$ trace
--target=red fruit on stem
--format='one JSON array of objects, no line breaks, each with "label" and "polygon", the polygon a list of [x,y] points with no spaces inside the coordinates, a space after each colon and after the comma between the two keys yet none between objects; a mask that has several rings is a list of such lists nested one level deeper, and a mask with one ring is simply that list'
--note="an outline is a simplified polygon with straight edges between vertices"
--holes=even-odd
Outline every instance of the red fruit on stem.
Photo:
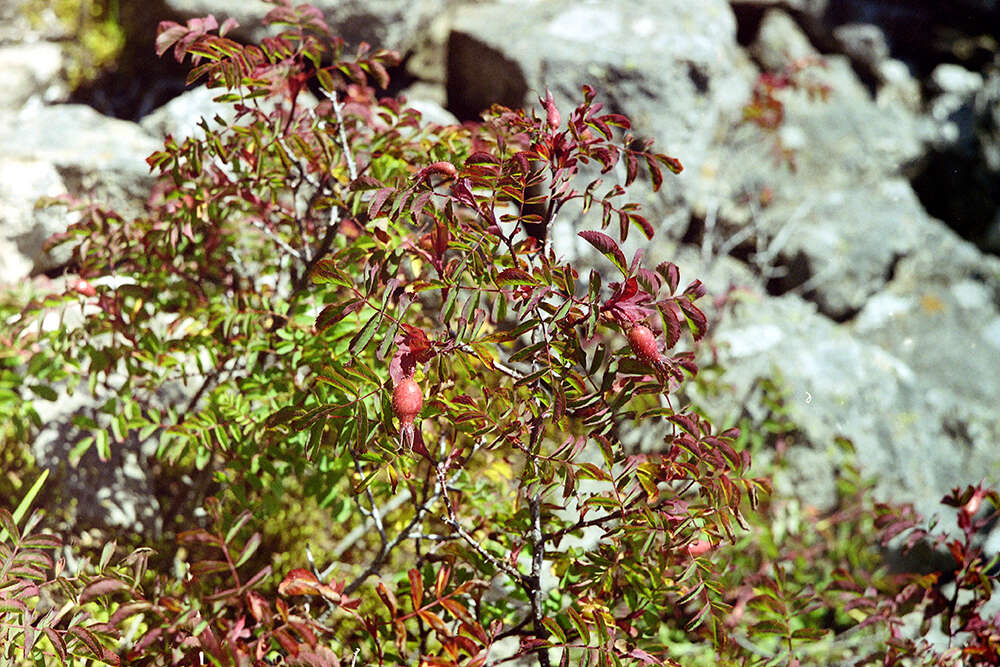
[{"label": "red fruit on stem", "polygon": [[408,377],[401,380],[395,387],[393,393],[393,408],[402,425],[411,425],[422,408],[423,402],[422,391],[420,387],[412,378]]},{"label": "red fruit on stem", "polygon": [[686,548],[689,555],[692,558],[704,555],[712,549],[712,545],[709,541],[702,539],[698,539],[688,544]]},{"label": "red fruit on stem", "polygon": [[91,297],[96,296],[96,289],[84,279],[77,279],[70,287],[82,296]]},{"label": "red fruit on stem", "polygon": [[640,324],[636,324],[630,329],[628,336],[630,347],[637,357],[648,363],[655,363],[660,362],[661,358],[656,337],[649,328]]}]

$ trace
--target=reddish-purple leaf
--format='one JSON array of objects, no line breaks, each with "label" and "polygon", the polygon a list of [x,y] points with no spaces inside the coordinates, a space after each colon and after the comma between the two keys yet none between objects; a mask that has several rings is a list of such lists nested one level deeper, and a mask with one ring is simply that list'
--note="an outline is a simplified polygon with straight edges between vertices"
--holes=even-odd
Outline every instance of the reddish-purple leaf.
[{"label": "reddish-purple leaf", "polygon": [[601,232],[588,230],[579,232],[578,235],[589,243],[605,256],[621,271],[623,275],[627,275],[627,269],[626,258],[616,242],[609,236]]},{"label": "reddish-purple leaf", "polygon": [[316,329],[320,332],[340,322],[344,317],[361,309],[365,304],[364,300],[353,300],[346,304],[340,303],[327,305],[316,317],[315,325]]},{"label": "reddish-purple leaf", "polygon": [[662,172],[655,160],[647,155],[646,159],[648,171],[652,182],[654,191],[658,191],[661,187],[663,182]]},{"label": "reddish-purple leaf", "polygon": [[655,233],[653,228],[648,219],[641,215],[634,213],[630,213],[629,217],[632,223],[639,227],[647,239],[652,239]]},{"label": "reddish-purple leaf", "polygon": [[390,82],[390,77],[385,67],[378,61],[370,61],[368,64],[370,73],[373,75],[379,88],[383,89],[387,88]]},{"label": "reddish-purple leaf", "polygon": [[703,312],[689,300],[685,298],[676,299],[677,304],[684,313],[686,317],[693,336],[696,341],[701,339],[704,335],[707,329],[707,319]]},{"label": "reddish-purple leaf", "polygon": [[235,18],[230,17],[225,20],[220,26],[218,31],[220,36],[225,36],[227,33],[236,28],[240,26],[238,22]]},{"label": "reddish-purple leaf", "polygon": [[65,662],[67,657],[67,652],[65,643],[59,633],[50,627],[45,627],[43,631],[56,651],[62,661]]},{"label": "reddish-purple leaf", "polygon": [[639,659],[643,664],[650,665],[663,665],[664,662],[639,648],[635,648],[626,655]]},{"label": "reddish-purple leaf", "polygon": [[368,175],[364,174],[360,175],[349,184],[349,189],[352,191],[359,191],[372,190],[384,187],[383,183],[377,179]]},{"label": "reddish-purple leaf", "polygon": [[109,625],[115,626],[137,614],[142,613],[151,608],[152,605],[146,601],[138,601],[122,605],[115,610],[109,620]]},{"label": "reddish-purple leaf", "polygon": [[683,170],[683,166],[680,161],[675,158],[667,156],[663,154],[654,154],[654,158],[659,162],[664,165],[672,172],[675,174],[680,174]]},{"label": "reddish-purple leaf", "polygon": [[377,594],[389,610],[390,614],[394,619],[397,616],[398,604],[394,595],[382,582],[378,582],[376,589]]},{"label": "reddish-purple leaf", "polygon": [[72,626],[66,632],[76,638],[78,642],[86,647],[96,658],[101,659],[104,653],[96,637],[88,630],[79,626]]},{"label": "reddish-purple leaf", "polygon": [[684,290],[683,294],[693,300],[700,298],[706,294],[707,290],[700,280],[694,280]]},{"label": "reddish-purple leaf", "polygon": [[302,568],[295,568],[288,572],[279,585],[278,590],[279,595],[310,595],[315,593],[320,582],[316,576],[311,572]]},{"label": "reddish-purple leaf", "polygon": [[495,279],[496,284],[501,287],[520,286],[518,285],[530,286],[534,286],[538,284],[537,282],[530,274],[523,270],[515,268],[509,268],[500,272]]},{"label": "reddish-purple leaf", "polygon": [[189,569],[192,575],[197,576],[203,576],[220,572],[225,572],[229,570],[229,565],[226,561],[212,560],[200,560],[190,564]]},{"label": "reddish-purple leaf", "polygon": [[408,576],[410,583],[410,594],[414,610],[421,609],[423,598],[423,594],[424,590],[422,577],[419,571],[415,568],[411,568],[408,572]]},{"label": "reddish-purple leaf", "polygon": [[181,542],[191,542],[202,543],[220,547],[224,544],[219,537],[213,535],[202,529],[196,529],[185,531],[177,535],[177,540]]},{"label": "reddish-purple leaf", "polygon": [[551,91],[546,90],[546,97],[544,101],[540,99],[546,111],[547,121],[549,128],[553,130],[558,129],[561,123],[561,119],[560,114],[555,104]]},{"label": "reddish-purple leaf", "polygon": [[387,187],[379,190],[373,195],[369,203],[368,216],[369,219],[375,219],[378,215],[388,198],[396,191],[394,188]]},{"label": "reddish-purple leaf", "polygon": [[438,598],[442,597],[449,581],[452,568],[449,563],[445,563],[437,573],[435,587],[435,592]]},{"label": "reddish-purple leaf", "polygon": [[439,175],[447,179],[455,178],[457,174],[457,170],[452,163],[445,161],[438,161],[426,166],[417,173],[414,179],[414,183],[420,183],[427,179],[433,175]]},{"label": "reddish-purple leaf", "polygon": [[479,151],[472,154],[466,159],[465,164],[466,167],[473,166],[500,165],[500,159],[490,153]]},{"label": "reddish-purple leaf", "polygon": [[124,582],[116,579],[108,578],[102,578],[94,581],[87,585],[80,594],[79,603],[84,604],[98,597],[123,590],[128,590],[129,586]]},{"label": "reddish-purple leaf", "polygon": [[679,269],[673,262],[663,262],[657,266],[657,271],[665,280],[671,294],[675,293],[678,285],[680,276]]},{"label": "reddish-purple leaf", "polygon": [[[172,21],[161,21],[158,26],[157,30],[158,34],[155,41],[155,48],[157,56],[161,56],[189,31],[186,27]],[[183,51],[175,52],[178,62],[183,61]]]},{"label": "reddish-purple leaf", "polygon": [[666,340],[666,348],[669,349],[673,348],[679,340],[681,331],[680,320],[674,307],[671,302],[667,302],[658,305],[658,310],[660,314],[663,325],[663,329]]},{"label": "reddish-purple leaf", "polygon": [[478,207],[472,192],[472,182],[467,178],[461,178],[451,186],[451,193],[459,203],[474,209]]}]

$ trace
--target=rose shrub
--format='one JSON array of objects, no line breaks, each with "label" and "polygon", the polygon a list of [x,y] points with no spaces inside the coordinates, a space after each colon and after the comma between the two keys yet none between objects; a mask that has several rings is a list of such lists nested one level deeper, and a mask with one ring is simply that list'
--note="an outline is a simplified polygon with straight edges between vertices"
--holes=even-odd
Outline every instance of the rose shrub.
[{"label": "rose shrub", "polygon": [[[626,191],[641,176],[655,189],[682,165],[629,134],[628,118],[604,111],[589,87],[576,108],[559,110],[550,94],[539,100],[544,114],[494,107],[477,123],[446,127],[427,124],[400,99],[377,97],[398,57],[363,46],[348,54],[315,8],[283,2],[266,19],[282,30],[259,45],[239,45],[213,17],[161,26],[157,51],[192,60],[191,82],[205,79],[235,111],[235,120],[203,120],[201,136],[166,142],[147,162],[160,177],[144,216],[127,220],[96,203],[74,202],[82,217],[52,243],[70,248],[77,279],[62,293],[31,302],[10,319],[4,375],[21,439],[34,427],[26,392],[52,399],[59,384],[101,400],[100,415],[74,421],[90,433],[73,450],[76,460],[92,448],[101,458],[130,442],[156,441],[158,462],[190,480],[165,520],[182,548],[157,555],[142,546],[117,562],[114,543],[70,573],[54,551],[62,542],[3,510],[0,628],[10,642],[4,657],[68,662],[76,655],[114,664],[486,665],[523,657],[540,664],[683,664],[683,646],[693,642],[728,660],[794,662],[799,645],[820,640],[832,629],[810,616],[805,627],[775,601],[792,598],[781,565],[757,571],[756,588],[722,585],[735,570],[731,551],[767,482],[749,477],[751,458],[737,429],[718,430],[679,396],[698,368],[692,348],[709,326],[696,302],[706,291],[697,279],[682,288],[677,265],[646,266],[641,251],[628,260],[618,244],[632,233],[655,233]],[[542,233],[525,234],[570,213],[601,228],[578,233],[608,261],[585,274],[556,255]],[[283,562],[298,563],[275,574],[267,524],[284,507],[287,532],[318,514],[336,546],[284,542]],[[652,421],[668,426],[663,440],[628,449],[620,436]],[[48,312],[81,305],[82,323],[39,326]],[[747,638],[777,639],[764,650]],[[796,604],[829,598],[808,592]]]}]

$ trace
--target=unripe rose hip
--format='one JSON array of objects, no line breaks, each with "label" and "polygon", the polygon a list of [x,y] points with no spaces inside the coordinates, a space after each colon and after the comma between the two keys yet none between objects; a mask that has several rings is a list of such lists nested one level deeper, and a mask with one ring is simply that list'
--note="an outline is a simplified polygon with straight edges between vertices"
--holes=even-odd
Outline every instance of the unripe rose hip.
[{"label": "unripe rose hip", "polygon": [[96,289],[87,281],[83,279],[79,279],[71,284],[71,288],[81,295],[87,297],[92,297],[96,295]]},{"label": "unripe rose hip", "polygon": [[422,409],[423,401],[421,387],[411,378],[405,378],[396,385],[393,392],[393,408],[402,425],[410,425]]},{"label": "unripe rose hip", "polygon": [[693,558],[696,557],[701,556],[707,553],[713,548],[709,541],[702,539],[698,539],[688,544],[686,548],[689,556]]},{"label": "unripe rose hip", "polygon": [[648,363],[658,363],[661,359],[657,341],[655,336],[649,328],[640,324],[636,324],[630,329],[628,334],[629,344],[635,355],[642,360]]}]

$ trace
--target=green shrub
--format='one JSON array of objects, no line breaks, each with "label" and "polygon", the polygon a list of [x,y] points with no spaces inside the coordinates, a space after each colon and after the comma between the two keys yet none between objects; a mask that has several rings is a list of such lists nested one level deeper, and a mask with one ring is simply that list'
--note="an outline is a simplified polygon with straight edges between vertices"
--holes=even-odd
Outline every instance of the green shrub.
[{"label": "green shrub", "polygon": [[[166,519],[180,548],[147,572],[152,554],[143,547],[113,565],[114,545],[70,576],[45,550],[60,545],[56,537],[33,538],[9,513],[0,513],[10,535],[2,548],[0,627],[12,640],[4,656],[68,662],[71,655],[130,665],[359,664],[483,665],[525,655],[540,664],[672,664],[704,649],[734,662],[796,663],[799,649],[828,635],[833,627],[807,607],[824,599],[786,572],[796,561],[779,547],[741,554],[752,510],[767,482],[749,478],[750,457],[735,428],[720,432],[677,397],[698,366],[689,344],[707,333],[700,281],[682,287],[676,265],[644,266],[642,252],[627,260],[614,237],[597,229],[579,232],[608,262],[585,277],[555,254],[538,231],[572,210],[625,240],[635,229],[651,238],[654,229],[625,194],[641,173],[658,189],[664,168],[677,173],[681,164],[628,135],[628,119],[603,112],[590,87],[565,118],[548,94],[537,113],[495,107],[480,122],[452,128],[428,125],[397,99],[378,99],[371,84],[385,87],[395,54],[363,47],[348,55],[314,8],[279,5],[267,17],[282,33],[250,47],[231,41],[213,18],[162,25],[157,50],[193,59],[192,81],[205,78],[236,111],[235,121],[205,120],[202,136],[166,144],[147,161],[161,177],[146,215],[128,220],[98,205],[80,204],[82,219],[52,243],[69,245],[79,278],[65,293],[27,304],[10,326],[6,413],[30,414],[30,394],[46,399],[79,381],[103,404],[97,418],[75,418],[90,433],[73,451],[77,459],[92,447],[103,459],[129,439],[157,442],[159,460],[195,477]],[[667,437],[638,452],[625,449],[620,434],[656,420],[669,426]],[[47,311],[79,302],[85,315],[79,326],[39,327]],[[778,637],[764,656],[742,637]],[[623,164],[625,182],[605,186],[600,178]],[[758,568],[754,579],[739,576],[751,562]]]}]

